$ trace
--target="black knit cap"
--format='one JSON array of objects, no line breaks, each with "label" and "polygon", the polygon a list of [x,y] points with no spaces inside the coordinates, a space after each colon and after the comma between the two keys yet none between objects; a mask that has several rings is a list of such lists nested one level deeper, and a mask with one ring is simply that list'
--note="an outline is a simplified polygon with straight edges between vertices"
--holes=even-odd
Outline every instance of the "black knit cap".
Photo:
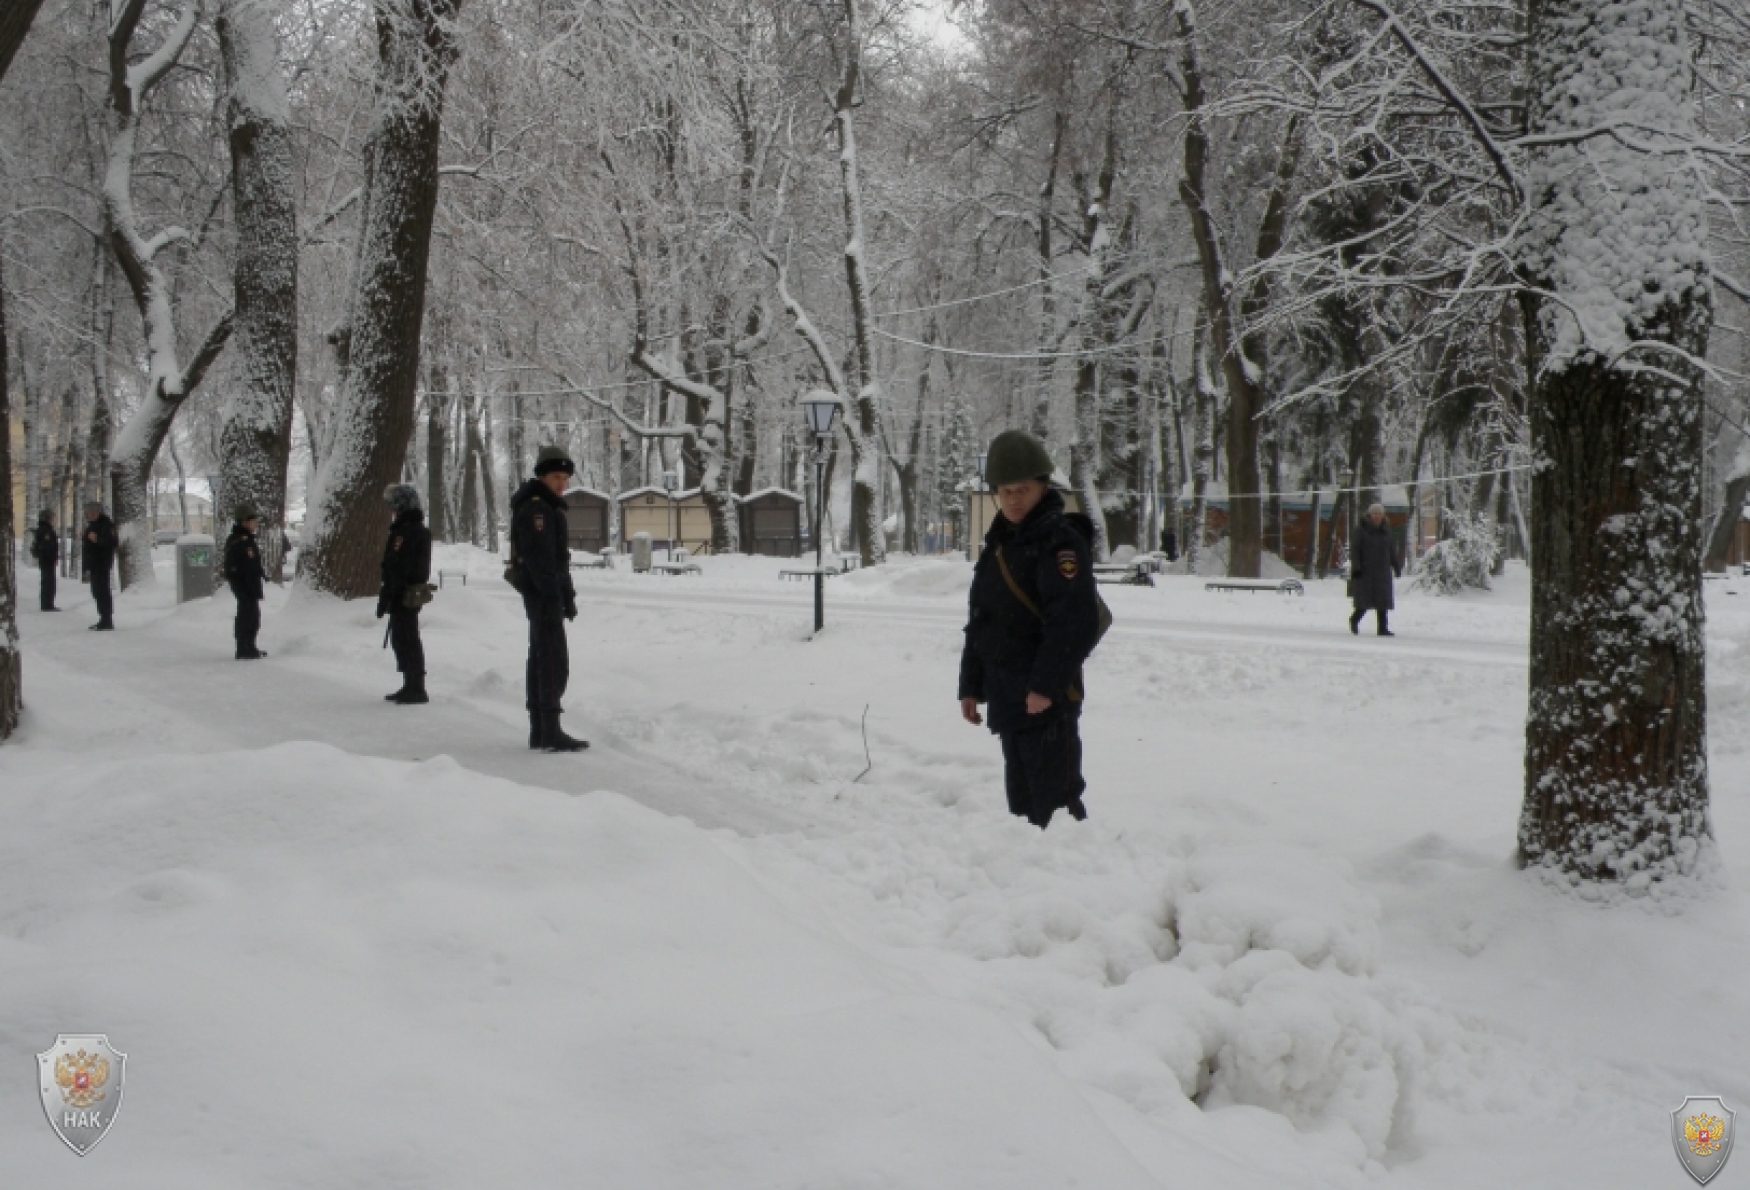
[{"label": "black knit cap", "polygon": [[575,468],[572,461],[564,450],[557,446],[551,445],[540,448],[534,467],[534,476],[541,477],[552,471],[562,471],[568,476],[575,476]]}]

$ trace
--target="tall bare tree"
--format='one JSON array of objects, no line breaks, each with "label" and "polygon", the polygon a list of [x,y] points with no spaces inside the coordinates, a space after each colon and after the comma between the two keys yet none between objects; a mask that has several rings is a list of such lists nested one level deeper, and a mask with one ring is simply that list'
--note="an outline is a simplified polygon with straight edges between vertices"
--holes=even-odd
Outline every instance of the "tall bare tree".
[{"label": "tall bare tree", "polygon": [[104,212],[116,260],[127,282],[141,320],[147,370],[143,399],[116,436],[109,458],[114,517],[120,534],[120,581],[124,588],[153,583],[148,488],[152,466],[180,405],[199,384],[224,347],[232,329],[232,316],[226,312],[208,331],[186,365],[181,362],[174,283],[161,258],[175,246],[194,242],[196,233],[174,224],[148,236],[135,206],[133,181],[141,149],[139,138],[148,99],[175,68],[195,31],[201,6],[189,0],[157,47],[136,61],[133,44],[147,5],[146,0],[122,0],[113,7],[108,33],[110,144],[103,193]]},{"label": "tall bare tree", "polygon": [[463,0],[373,0],[377,47],[373,124],[364,148],[365,174],[347,312],[336,337],[344,368],[343,392],[327,429],[326,450],[309,499],[308,545],[300,561],[300,574],[313,589],[351,599],[376,592],[378,543],[390,519],[379,494],[388,483],[399,482],[415,419],[429,249],[439,183],[439,137],[445,85],[458,52],[456,21]]},{"label": "tall bare tree", "polygon": [[[234,319],[239,385],[226,402],[221,432],[220,490],[214,494],[216,516],[226,516],[241,501],[255,505],[265,530],[283,529],[297,362],[298,241],[294,189],[295,174],[285,82],[279,66],[274,25],[276,6],[268,0],[221,0],[217,24],[226,82],[233,215],[237,231],[233,270]],[[282,577],[283,551],[271,547],[267,552],[276,581]]]}]

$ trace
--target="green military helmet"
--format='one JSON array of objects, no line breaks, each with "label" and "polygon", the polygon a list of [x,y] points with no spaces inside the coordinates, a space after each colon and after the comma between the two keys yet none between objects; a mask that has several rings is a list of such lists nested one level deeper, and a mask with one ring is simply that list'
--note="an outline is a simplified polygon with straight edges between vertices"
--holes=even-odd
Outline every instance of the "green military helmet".
[{"label": "green military helmet", "polygon": [[541,448],[538,453],[534,467],[534,476],[539,477],[556,470],[562,471],[568,476],[575,475],[575,467],[568,453],[558,445],[549,445]]},{"label": "green military helmet", "polygon": [[253,502],[243,501],[236,505],[234,511],[234,522],[241,524],[253,519],[259,519],[259,510]]},{"label": "green military helmet", "polygon": [[991,489],[1032,479],[1049,480],[1055,467],[1044,445],[1038,438],[1024,430],[1015,429],[1002,432],[993,439],[988,449],[984,477]]}]

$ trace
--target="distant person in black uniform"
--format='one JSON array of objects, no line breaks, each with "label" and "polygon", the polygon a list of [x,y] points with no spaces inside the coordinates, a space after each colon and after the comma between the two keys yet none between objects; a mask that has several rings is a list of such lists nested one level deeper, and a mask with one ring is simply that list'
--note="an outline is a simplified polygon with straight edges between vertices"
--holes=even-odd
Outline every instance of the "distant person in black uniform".
[{"label": "distant person in black uniform", "polygon": [[570,737],[560,726],[563,696],[568,685],[569,663],[565,621],[577,617],[575,593],[569,565],[564,493],[575,471],[574,464],[562,449],[552,445],[539,450],[533,477],[511,497],[511,578],[521,593],[529,626],[529,652],[526,670],[526,700],[530,718],[530,748],[554,752],[575,752],[588,748],[588,742]]},{"label": "distant person in black uniform", "polygon": [[990,730],[1001,737],[1009,811],[1044,829],[1059,807],[1084,820],[1079,722],[1085,691],[1081,670],[1099,635],[1099,607],[1092,570],[1092,524],[1084,517],[1066,513],[1062,497],[1049,484],[1053,465],[1042,443],[1022,430],[1002,433],[989,446],[985,476],[998,495],[999,512],[990,526],[975,567],[959,682],[962,718],[976,726],[985,722],[978,705],[986,704]]},{"label": "distant person in black uniform", "polygon": [[1176,532],[1171,526],[1163,527],[1161,534],[1161,552],[1169,563],[1176,562],[1179,556],[1179,550]]},{"label": "distant person in black uniform", "polygon": [[53,526],[50,512],[46,509],[41,511],[33,533],[29,552],[40,568],[40,609],[45,612],[56,612],[60,610],[55,605],[57,590],[57,570],[60,557],[60,546],[59,537]]},{"label": "distant person in black uniform", "polygon": [[409,484],[392,484],[384,491],[385,500],[394,514],[381,565],[382,584],[377,607],[377,618],[389,617],[388,635],[402,679],[402,688],[384,697],[389,701],[407,706],[429,703],[425,685],[426,665],[418,620],[423,604],[419,596],[429,593],[431,557],[431,534],[426,525],[417,490]]},{"label": "distant person in black uniform", "polygon": [[256,646],[261,623],[260,604],[264,596],[265,574],[255,534],[259,524],[258,512],[253,505],[246,503],[239,506],[223,552],[224,576],[237,602],[234,629],[236,659],[261,659],[268,655]]},{"label": "distant person in black uniform", "polygon": [[81,552],[81,565],[85,580],[89,583],[100,620],[90,628],[95,631],[113,631],[113,598],[110,584],[111,574],[119,544],[119,538],[115,524],[103,511],[100,502],[89,502],[85,509],[87,525],[82,537]]},{"label": "distant person in black uniform", "polygon": [[1358,527],[1350,551],[1349,591],[1353,602],[1353,610],[1349,623],[1352,634],[1359,634],[1360,621],[1370,609],[1375,613],[1377,636],[1394,637],[1388,625],[1388,614],[1395,606],[1393,579],[1402,573],[1403,559],[1387,525],[1384,506],[1374,503]]}]

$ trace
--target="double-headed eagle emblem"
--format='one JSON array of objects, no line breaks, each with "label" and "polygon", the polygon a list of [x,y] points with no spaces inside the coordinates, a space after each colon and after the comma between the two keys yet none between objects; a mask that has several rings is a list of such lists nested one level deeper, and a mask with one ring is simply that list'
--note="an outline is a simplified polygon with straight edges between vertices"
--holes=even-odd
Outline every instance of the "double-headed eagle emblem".
[{"label": "double-headed eagle emblem", "polygon": [[69,1105],[79,1109],[87,1109],[106,1097],[101,1089],[108,1082],[110,1066],[108,1060],[99,1054],[80,1049],[74,1054],[62,1054],[56,1059],[54,1071],[55,1082],[61,1089],[62,1096]]}]

